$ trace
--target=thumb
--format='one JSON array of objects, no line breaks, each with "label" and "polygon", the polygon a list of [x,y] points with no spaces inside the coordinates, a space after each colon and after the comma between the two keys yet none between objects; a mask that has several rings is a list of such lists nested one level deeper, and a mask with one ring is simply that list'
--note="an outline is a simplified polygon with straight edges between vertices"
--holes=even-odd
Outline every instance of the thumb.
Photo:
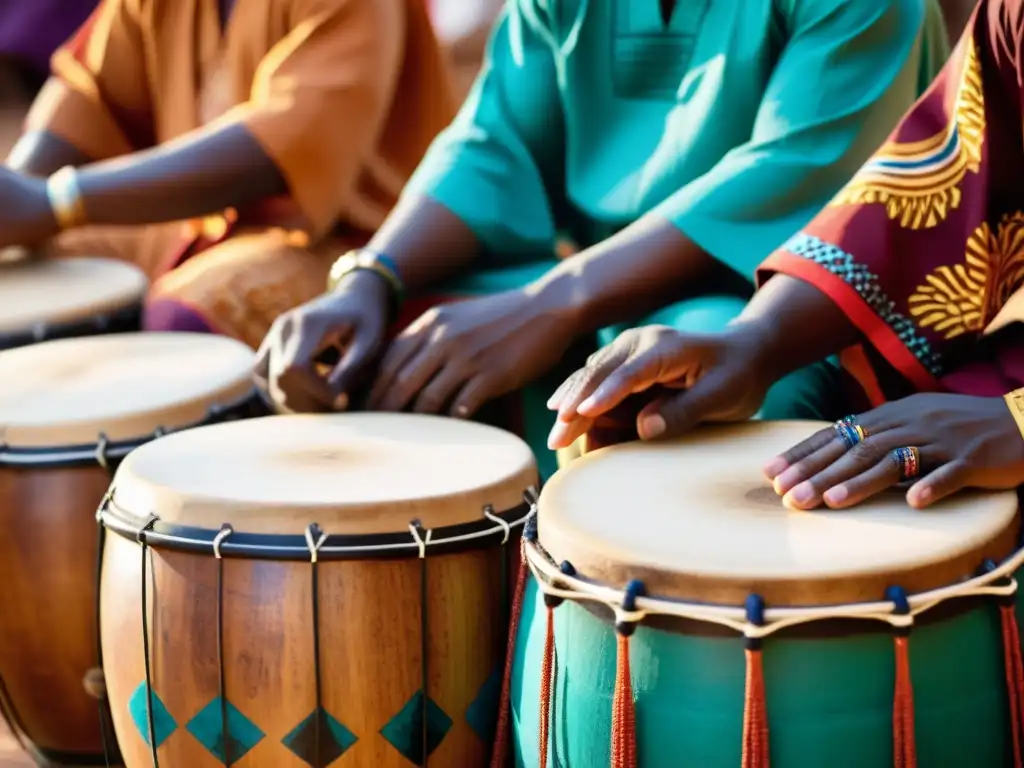
[{"label": "thumb", "polygon": [[691,388],[658,399],[650,403],[637,416],[637,430],[642,440],[647,440],[678,437],[687,433],[703,421],[722,411],[723,402],[728,398],[728,377],[721,374],[709,374],[699,379]]}]

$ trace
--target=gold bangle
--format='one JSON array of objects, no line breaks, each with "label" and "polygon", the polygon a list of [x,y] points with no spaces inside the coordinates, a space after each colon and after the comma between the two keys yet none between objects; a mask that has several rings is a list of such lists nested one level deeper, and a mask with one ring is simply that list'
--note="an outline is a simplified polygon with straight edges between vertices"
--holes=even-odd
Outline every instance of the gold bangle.
[{"label": "gold bangle", "polygon": [[88,219],[75,168],[71,166],[65,166],[49,177],[46,186],[47,196],[54,216],[61,230],[72,229],[86,224]]},{"label": "gold bangle", "polygon": [[1004,395],[1004,399],[1013,417],[1020,432],[1024,437],[1024,388],[1021,388]]}]

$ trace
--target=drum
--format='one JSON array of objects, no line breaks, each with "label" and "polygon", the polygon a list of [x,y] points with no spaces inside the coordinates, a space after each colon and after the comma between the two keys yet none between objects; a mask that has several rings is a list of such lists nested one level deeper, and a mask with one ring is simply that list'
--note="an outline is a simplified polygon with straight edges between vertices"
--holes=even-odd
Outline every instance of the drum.
[{"label": "drum", "polygon": [[958,496],[927,511],[913,511],[895,491],[848,511],[793,512],[785,509],[759,470],[764,462],[813,433],[821,423],[758,423],[709,429],[677,442],[626,444],[596,451],[579,459],[548,482],[526,531],[524,590],[516,637],[510,706],[517,766],[731,766],[793,768],[892,766],[1019,766],[1022,673],[1015,574],[1021,563],[1017,500],[1014,492]]},{"label": "drum", "polygon": [[[249,378],[254,354],[239,342],[211,335],[155,334],[112,335],[50,341],[0,353],[0,548],[0,710],[23,744],[37,759],[58,765],[101,765],[117,757],[111,731],[104,741],[104,722],[95,696],[103,693],[101,676],[89,671],[97,667],[96,582],[98,534],[95,512],[110,483],[109,471],[132,449],[162,432],[247,414],[258,404]],[[92,697],[82,686],[87,673]]]},{"label": "drum", "polygon": [[356,413],[325,416],[283,416],[200,429],[161,439],[136,451],[120,466],[100,518],[107,529],[101,592],[101,634],[104,656],[118,660],[105,671],[118,741],[127,767],[244,765],[259,768],[341,765],[372,768],[481,766],[490,752],[507,640],[507,556],[516,554],[518,532],[529,511],[523,496],[537,481],[535,462],[525,442],[508,433],[486,425],[428,416]]},{"label": "drum", "polygon": [[148,285],[147,277],[137,267],[123,262],[98,258],[74,258],[70,259],[27,259],[0,265],[0,349],[8,349],[50,339],[83,336],[138,329],[141,305]]}]

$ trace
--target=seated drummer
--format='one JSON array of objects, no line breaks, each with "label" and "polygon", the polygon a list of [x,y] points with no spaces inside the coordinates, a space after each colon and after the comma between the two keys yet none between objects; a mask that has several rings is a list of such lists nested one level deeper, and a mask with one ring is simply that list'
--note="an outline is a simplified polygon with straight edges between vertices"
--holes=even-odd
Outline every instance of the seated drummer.
[{"label": "seated drummer", "polygon": [[[154,280],[144,320],[146,329],[219,332],[258,346],[276,315],[322,293],[332,261],[345,249],[362,245],[381,223],[431,141],[455,113],[446,66],[421,0],[267,0],[251,3],[228,0],[103,0],[89,21],[52,59],[53,74],[29,113],[26,131],[0,172],[0,245],[51,243],[43,251],[51,255],[108,255],[133,260]],[[143,225],[128,228],[88,225]]]},{"label": "seated drummer", "polygon": [[[334,291],[278,319],[263,347],[260,366],[279,405],[294,411],[342,408],[383,347],[396,298],[430,289],[478,297],[428,310],[386,347],[368,402],[371,408],[471,416],[487,401],[521,388],[558,364],[576,339],[683,299],[658,317],[689,330],[720,330],[749,299],[756,264],[818,211],[883,139],[940,65],[946,42],[938,9],[931,0],[753,0],[741,4],[707,0],[592,0],[588,2],[509,0],[494,31],[484,69],[455,122],[433,145],[390,218],[359,256],[339,261]],[[815,393],[814,372],[796,376],[783,388],[777,409],[784,414]],[[343,345],[341,361],[325,377],[313,363],[324,347]],[[569,233],[583,251],[560,262],[554,256],[559,233]],[[545,421],[538,440],[541,453],[551,421]]]},{"label": "seated drummer", "polygon": [[846,385],[848,412],[871,408],[822,431],[766,464],[766,472],[787,504],[795,508],[848,507],[902,481],[912,481],[906,501],[920,509],[964,487],[1007,489],[1024,484],[1024,376],[1024,148],[1021,143],[1024,97],[1024,0],[981,0],[954,55],[931,88],[872,159],[806,228],[769,257],[760,270],[761,289],[728,331],[700,337],[660,326],[626,332],[565,382],[549,403],[560,415],[550,445],[560,447],[591,431],[607,442],[609,429],[624,427],[623,414],[637,412],[634,435],[650,440],[682,434],[701,422],[745,419],[756,411],[773,381],[817,359],[842,352],[843,374],[836,369],[837,387]]}]

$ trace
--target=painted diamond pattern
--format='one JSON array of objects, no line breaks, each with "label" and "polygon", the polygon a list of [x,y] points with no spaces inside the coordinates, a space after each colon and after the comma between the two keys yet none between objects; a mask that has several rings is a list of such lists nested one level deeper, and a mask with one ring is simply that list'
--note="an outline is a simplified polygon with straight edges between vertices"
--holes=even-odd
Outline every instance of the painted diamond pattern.
[{"label": "painted diamond pattern", "polygon": [[[423,741],[424,694],[422,690],[417,692],[389,722],[381,729],[380,734],[413,765],[423,766]],[[443,740],[450,729],[453,721],[434,701],[426,697],[426,755],[429,756]]]},{"label": "painted diamond pattern", "polygon": [[467,722],[481,740],[489,745],[494,739],[499,711],[503,671],[502,667],[496,667],[481,687],[476,696],[467,709],[466,714]]},{"label": "painted diamond pattern", "polygon": [[233,705],[229,701],[226,705],[227,719],[227,738],[230,745],[231,762],[228,762],[223,729],[223,712],[220,697],[216,697],[186,724],[186,729],[222,763],[230,765],[238,761],[264,738],[265,734]]},{"label": "painted diamond pattern", "polygon": [[[140,735],[148,746],[150,744],[148,719],[149,713],[148,685],[143,681],[133,693],[128,702],[128,711]],[[153,705],[153,733],[157,748],[161,746],[177,729],[178,725],[154,691],[152,695]]]},{"label": "painted diamond pattern", "polygon": [[[321,707],[315,711],[281,741],[288,749],[313,768],[326,768],[339,758],[357,742],[357,737]],[[316,763],[317,749],[316,719],[319,715],[320,726],[319,740],[320,748],[319,752],[320,762]]]}]

